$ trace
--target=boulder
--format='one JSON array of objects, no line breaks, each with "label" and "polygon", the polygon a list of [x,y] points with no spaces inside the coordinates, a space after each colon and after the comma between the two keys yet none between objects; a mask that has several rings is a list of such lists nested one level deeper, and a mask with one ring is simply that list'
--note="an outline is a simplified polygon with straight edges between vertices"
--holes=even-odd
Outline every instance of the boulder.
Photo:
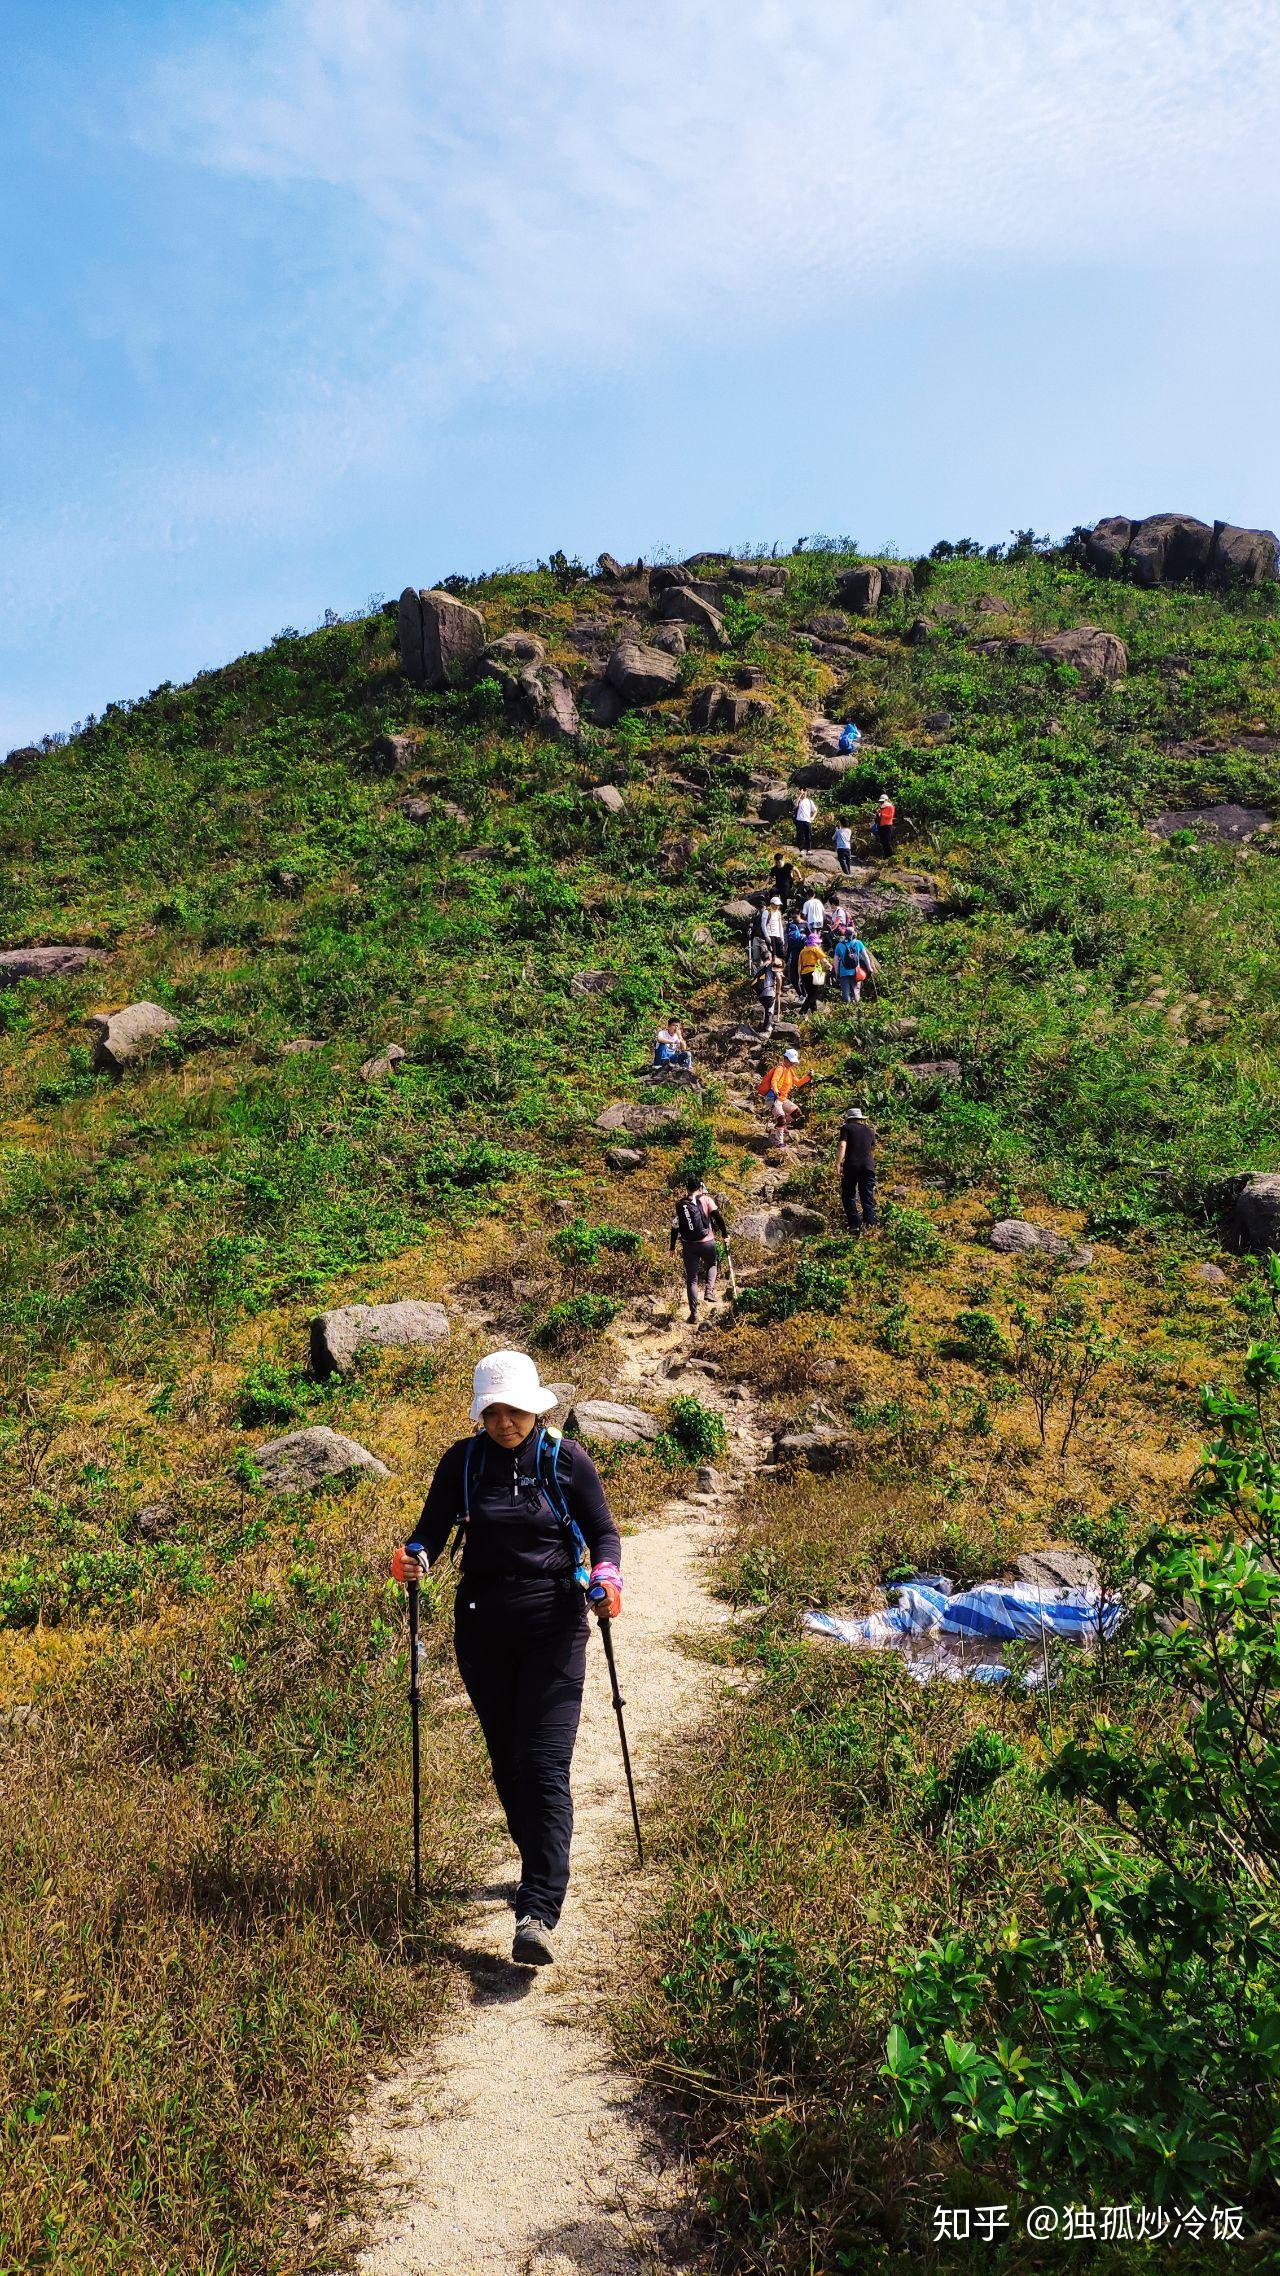
[{"label": "boulder", "polygon": [[817,613],[806,619],[802,628],[803,632],[818,643],[824,645],[832,644],[845,648],[849,642],[851,629],[846,615],[828,611]]},{"label": "boulder", "polygon": [[687,627],[683,622],[674,619],[658,624],[651,636],[651,645],[663,653],[676,657],[683,655],[687,649]]},{"label": "boulder", "polygon": [[816,756],[796,772],[794,779],[799,786],[810,788],[837,788],[847,775],[860,769],[863,763],[860,752],[842,753],[837,751]]},{"label": "boulder", "polygon": [[299,1036],[288,1041],[280,1046],[280,1057],[307,1056],[325,1048],[325,1043],[305,1036]]},{"label": "boulder", "polygon": [[1207,1286],[1213,1289],[1223,1289],[1229,1286],[1229,1276],[1222,1268],[1211,1262],[1205,1262],[1198,1267],[1196,1277]]},{"label": "boulder", "polygon": [[773,705],[768,698],[753,692],[741,692],[717,683],[698,691],[693,700],[690,711],[690,725],[696,729],[734,732],[743,730],[757,720],[772,716]]},{"label": "boulder", "polygon": [[625,802],[622,792],[612,785],[606,784],[592,787],[586,795],[593,800],[608,814],[618,814],[624,810]]},{"label": "boulder", "polygon": [[933,1087],[955,1087],[961,1082],[962,1074],[960,1064],[953,1059],[910,1061],[903,1066],[902,1071],[905,1077],[914,1084]]},{"label": "boulder", "polygon": [[601,579],[610,582],[618,582],[622,580],[625,573],[621,564],[609,552],[603,552],[598,556],[597,569]]},{"label": "boulder", "polygon": [[28,978],[51,979],[72,976],[100,958],[101,952],[79,945],[44,945],[0,951],[0,986]]},{"label": "boulder", "polygon": [[989,1245],[1000,1254],[1021,1254],[1037,1252],[1058,1256],[1067,1255],[1071,1245],[1062,1235],[1051,1229],[1040,1227],[1026,1220],[1010,1219],[995,1222],[989,1237]]},{"label": "boulder", "polygon": [[261,1482],[269,1492],[282,1494],[308,1492],[339,1481],[352,1481],[362,1475],[383,1480],[391,1475],[389,1468],[359,1443],[322,1424],[278,1438],[255,1450],[255,1458]]},{"label": "boulder", "polygon": [[383,774],[405,774],[416,764],[420,747],[416,739],[408,735],[387,733],[379,737],[372,746],[371,759],[374,771]]},{"label": "boulder", "polygon": [[937,627],[937,617],[927,614],[920,614],[914,619],[905,636],[907,643],[917,647],[926,644]]},{"label": "boulder", "polygon": [[548,664],[538,669],[522,672],[516,685],[514,703],[519,715],[542,735],[552,740],[575,741],[580,734],[581,724],[569,682],[557,668]]},{"label": "boulder", "polygon": [[640,1150],[619,1146],[613,1146],[606,1149],[605,1158],[608,1165],[621,1175],[628,1175],[644,1165],[645,1156]]},{"label": "boulder", "polygon": [[440,589],[405,589],[399,601],[398,618],[401,660],[406,674],[414,684],[433,690],[462,686],[473,678],[482,661],[485,643],[483,618],[478,611]]},{"label": "boulder", "polygon": [[1135,529],[1128,548],[1127,564],[1137,583],[1146,587],[1207,575],[1214,533],[1211,526],[1188,515],[1162,514],[1144,518]]},{"label": "boulder", "polygon": [[585,1446],[596,1445],[651,1443],[660,1435],[661,1426],[657,1417],[636,1406],[604,1399],[591,1399],[576,1402],[569,1413],[567,1427]]},{"label": "boulder", "polygon": [[914,575],[910,565],[902,563],[886,563],[880,565],[881,585],[880,600],[905,598],[914,592]]},{"label": "boulder", "polygon": [[1268,529],[1251,529],[1215,521],[1209,563],[1210,575],[1219,581],[1258,584],[1275,580],[1280,573],[1280,545],[1275,532]]},{"label": "boulder", "polygon": [[416,826],[425,827],[431,822],[435,808],[431,799],[420,796],[412,796],[401,801],[400,811],[404,818]]},{"label": "boulder", "polygon": [[882,587],[882,573],[876,565],[845,570],[836,577],[835,596],[839,606],[853,613],[865,615],[874,613],[879,603]]},{"label": "boulder", "polygon": [[696,860],[701,840],[693,835],[682,835],[664,841],[659,851],[657,863],[659,874],[668,879],[676,879],[685,876]]},{"label": "boulder", "polygon": [[616,977],[610,970],[596,969],[585,969],[574,973],[569,979],[569,990],[571,997],[580,998],[610,992],[616,984]]},{"label": "boulder", "polygon": [[1064,1546],[1050,1545],[1040,1549],[1021,1553],[1015,1558],[1013,1569],[1017,1579],[1040,1589],[1047,1601],[1062,1590],[1078,1591],[1092,1596],[1098,1592],[1100,1585],[1099,1570],[1094,1560],[1082,1551]]},{"label": "boulder", "polygon": [[483,658],[485,669],[497,678],[517,678],[522,671],[542,665],[546,659],[546,645],[540,637],[528,631],[517,629],[499,637],[485,646]]},{"label": "boulder", "polygon": [[944,733],[952,726],[952,715],[943,709],[926,715],[924,725],[927,731],[933,733]]},{"label": "boulder", "polygon": [[1102,575],[1114,574],[1123,566],[1136,524],[1126,517],[1116,516],[1101,520],[1085,538],[1085,553],[1089,566]]},{"label": "boulder", "polygon": [[1150,833],[1164,840],[1185,830],[1225,843],[1246,843],[1256,835],[1271,828],[1271,818],[1264,810],[1229,803],[1211,807],[1165,812],[1145,825]]},{"label": "boulder", "polygon": [[788,571],[782,564],[772,561],[753,561],[739,562],[717,557],[701,556],[688,566],[700,565],[710,560],[723,560],[722,582],[748,588],[779,591],[785,589],[788,581]]},{"label": "boulder", "polygon": [[1247,1174],[1233,1181],[1235,1189],[1227,1216],[1228,1231],[1240,1248],[1258,1253],[1271,1252],[1280,1253],[1280,1173]]},{"label": "boulder", "polygon": [[588,681],[583,687],[581,709],[583,714],[592,725],[603,728],[613,727],[622,716],[625,706],[621,696],[605,677],[599,676]]},{"label": "boulder", "polygon": [[725,647],[727,642],[724,620],[718,608],[689,586],[672,586],[662,593],[660,605],[664,620],[683,622],[701,633],[714,647]]},{"label": "boulder", "polygon": [[178,1520],[178,1511],[171,1501],[162,1499],[139,1507],[133,1517],[130,1530],[134,1537],[146,1542],[155,1543],[166,1539],[174,1530]]},{"label": "boulder", "polygon": [[1115,634],[1098,627],[1083,626],[1053,634],[1036,644],[1040,655],[1050,662],[1070,666],[1093,681],[1114,681],[1127,676],[1128,658],[1124,644]]},{"label": "boulder", "polygon": [[732,1230],[733,1241],[773,1250],[782,1246],[788,1240],[788,1228],[781,1213],[774,1210],[761,1209],[742,1212],[736,1217]]},{"label": "boulder", "polygon": [[319,1377],[352,1372],[358,1351],[370,1347],[384,1348],[431,1347],[449,1342],[450,1322],[444,1307],[438,1303],[407,1299],[384,1304],[354,1304],[327,1311],[312,1321],[310,1329],[310,1354],[312,1370]]},{"label": "boulder", "polygon": [[38,762],[42,754],[38,746],[30,745],[12,748],[7,754],[4,763],[4,774],[11,779],[16,779],[28,773]]},{"label": "boulder", "polygon": [[359,1067],[359,1078],[367,1086],[375,1085],[389,1077],[406,1055],[404,1048],[394,1043],[387,1046],[383,1054],[372,1056]]},{"label": "boulder", "polygon": [[733,925],[750,924],[758,912],[756,904],[744,898],[730,900],[720,904],[719,915]]},{"label": "boulder", "polygon": [[736,667],[734,671],[734,686],[741,690],[751,691],[764,687],[765,675],[762,666],[743,664]]},{"label": "boulder", "polygon": [[791,817],[797,800],[786,784],[774,784],[761,794],[759,802],[760,817],[767,822],[782,820]]},{"label": "boulder", "polygon": [[795,1237],[807,1237],[821,1234],[827,1230],[826,1221],[821,1212],[796,1203],[784,1202],[781,1209],[781,1214],[788,1232]]},{"label": "boulder", "polygon": [[812,716],[808,723],[808,738],[811,750],[815,756],[841,756],[840,742],[843,731],[842,723],[830,720],[820,714]]},{"label": "boulder", "polygon": [[674,1105],[643,1104],[630,1102],[614,1102],[597,1117],[594,1127],[599,1132],[609,1134],[624,1131],[633,1136],[644,1136],[657,1130],[679,1117],[680,1109]]},{"label": "boulder", "polygon": [[152,1002],[140,1001],[113,1013],[94,1015],[87,1023],[93,1042],[93,1060],[96,1067],[117,1071],[144,1055],[159,1039],[178,1030],[180,1023],[173,1014]]},{"label": "boulder", "polygon": [[606,679],[625,704],[644,704],[660,700],[676,691],[680,682],[677,662],[663,651],[625,639],[613,650],[606,667]]},{"label": "boulder", "polygon": [[775,1438],[773,1445],[773,1460],[788,1466],[803,1466],[817,1473],[829,1474],[852,1464],[857,1456],[857,1442],[852,1436],[831,1425],[816,1425],[810,1429],[784,1431]]},{"label": "boulder", "polygon": [[983,615],[1008,615],[1012,613],[1010,605],[1003,597],[992,594],[983,594],[976,603],[976,613]]}]

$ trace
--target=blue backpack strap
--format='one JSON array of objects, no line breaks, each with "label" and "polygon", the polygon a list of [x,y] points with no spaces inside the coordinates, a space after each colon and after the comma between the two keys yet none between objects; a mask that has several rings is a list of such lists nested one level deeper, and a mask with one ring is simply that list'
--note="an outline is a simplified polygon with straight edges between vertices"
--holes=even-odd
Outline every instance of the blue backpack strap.
[{"label": "blue backpack strap", "polygon": [[[540,1431],[535,1453],[535,1475],[557,1519],[569,1535],[573,1551],[575,1585],[585,1589],[590,1576],[590,1556],[584,1536],[569,1510],[559,1475],[559,1464],[561,1441],[558,1433],[553,1438],[544,1427]],[[552,1449],[549,1478],[544,1475],[544,1453],[550,1437]]]}]

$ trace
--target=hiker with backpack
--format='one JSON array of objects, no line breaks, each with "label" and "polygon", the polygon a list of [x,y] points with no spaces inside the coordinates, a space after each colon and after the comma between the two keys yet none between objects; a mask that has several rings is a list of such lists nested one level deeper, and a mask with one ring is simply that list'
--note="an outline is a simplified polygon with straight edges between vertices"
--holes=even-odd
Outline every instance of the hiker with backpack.
[{"label": "hiker with backpack", "polygon": [[875,1199],[876,1182],[875,1161],[876,1132],[866,1119],[864,1108],[854,1105],[848,1109],[841,1126],[837,1157],[842,1207],[850,1233],[857,1234],[872,1229],[877,1223]]},{"label": "hiker with backpack", "polygon": [[783,1059],[767,1071],[757,1087],[757,1095],[761,1097],[769,1111],[776,1145],[781,1149],[786,1147],[789,1123],[800,1113],[801,1102],[796,1094],[811,1086],[813,1077],[798,1072],[800,1054],[792,1046],[784,1052]]},{"label": "hiker with backpack", "polygon": [[794,811],[795,843],[800,852],[809,852],[812,844],[812,828],[817,815],[817,808],[813,799],[807,791],[802,791],[797,801]]},{"label": "hiker with backpack", "polygon": [[788,917],[785,930],[785,967],[786,977],[790,985],[799,993],[798,962],[799,955],[806,942],[808,929],[799,914]]},{"label": "hiker with backpack", "polygon": [[872,837],[877,850],[883,858],[891,857],[894,850],[894,830],[896,811],[894,802],[886,792],[881,792],[872,826]]},{"label": "hiker with backpack", "polygon": [[802,1000],[802,1011],[808,1015],[812,1014],[824,999],[828,976],[832,968],[831,960],[822,945],[820,933],[811,930],[798,956],[797,968]]},{"label": "hiker with backpack", "polygon": [[770,1034],[781,1007],[781,996],[784,968],[781,960],[771,959],[762,965],[754,983],[754,991],[761,1007],[761,1032],[767,1038]]},{"label": "hiker with backpack", "polygon": [[780,852],[774,852],[772,874],[769,886],[770,897],[776,897],[783,908],[787,906],[797,889],[799,882],[795,866],[787,856]]},{"label": "hiker with backpack", "polygon": [[719,1258],[716,1235],[727,1237],[727,1229],[718,1204],[697,1175],[692,1173],[686,1180],[686,1192],[676,1204],[670,1231],[670,1253],[680,1248],[685,1278],[690,1324],[697,1326],[699,1287],[703,1283],[706,1304],[714,1303],[719,1267]]},{"label": "hiker with backpack", "polygon": [[767,945],[770,958],[786,961],[786,923],[783,897],[775,890],[766,904],[760,911],[753,930]]},{"label": "hiker with backpack", "polygon": [[834,959],[834,968],[843,1003],[861,1002],[863,984],[874,977],[875,966],[869,948],[857,934],[851,931],[837,943]]},{"label": "hiker with backpack", "polygon": [[827,913],[821,897],[816,891],[810,893],[802,905],[800,916],[807,933],[817,932],[821,936],[827,923]]},{"label": "hiker with backpack", "polygon": [[545,1427],[540,1419],[556,1405],[556,1394],[541,1384],[534,1360],[519,1351],[501,1350],[483,1357],[474,1371],[471,1419],[477,1430],[449,1446],[437,1466],[414,1533],[393,1561],[394,1576],[409,1583],[424,1580],[450,1541],[461,1554],[454,1613],[454,1642],[459,1674],[479,1720],[509,1832],[521,1858],[512,1959],[531,1966],[548,1965],[568,1883],[573,1810],[570,1774],[585,1675],[589,1603],[611,1620],[621,1612],[620,1540],[599,1476],[584,1448]]}]

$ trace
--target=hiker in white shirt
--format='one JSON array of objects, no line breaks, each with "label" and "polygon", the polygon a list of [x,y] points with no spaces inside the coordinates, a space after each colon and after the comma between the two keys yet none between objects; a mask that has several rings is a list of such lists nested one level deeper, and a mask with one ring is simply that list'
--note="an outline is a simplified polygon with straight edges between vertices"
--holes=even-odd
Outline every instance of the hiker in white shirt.
[{"label": "hiker in white shirt", "polygon": [[802,792],[794,809],[795,839],[798,850],[807,852],[812,848],[812,828],[817,812],[816,804],[807,792]]}]

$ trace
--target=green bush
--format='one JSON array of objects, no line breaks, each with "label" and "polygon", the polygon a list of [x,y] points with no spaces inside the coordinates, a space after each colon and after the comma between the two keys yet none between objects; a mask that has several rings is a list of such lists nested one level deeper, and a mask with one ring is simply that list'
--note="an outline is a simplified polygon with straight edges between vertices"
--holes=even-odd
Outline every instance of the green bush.
[{"label": "green bush", "polygon": [[583,1293],[560,1301],[549,1309],[536,1333],[538,1341],[550,1350],[562,1350],[603,1333],[622,1309],[618,1301],[607,1296]]},{"label": "green bush", "polygon": [[905,1264],[930,1264],[940,1262],[947,1253],[947,1244],[927,1216],[904,1205],[890,1202],[886,1207],[883,1216],[883,1233],[886,1244],[895,1258]]},{"label": "green bush", "polygon": [[735,1307],[738,1314],[767,1324],[783,1321],[801,1312],[814,1311],[832,1316],[839,1314],[849,1299],[850,1281],[846,1274],[819,1260],[804,1259],[799,1262],[791,1275],[757,1281],[741,1291]]},{"label": "green bush", "polygon": [[961,1359],[987,1372],[994,1372],[1008,1365],[1010,1348],[1001,1326],[990,1312],[982,1309],[962,1310],[955,1318],[955,1334],[946,1340],[941,1347],[944,1356]]},{"label": "green bush", "polygon": [[657,1441],[655,1451],[670,1467],[713,1462],[727,1451],[727,1435],[724,1419],[717,1410],[707,1407],[695,1394],[681,1393],[674,1396],[668,1403],[666,1428]]}]

